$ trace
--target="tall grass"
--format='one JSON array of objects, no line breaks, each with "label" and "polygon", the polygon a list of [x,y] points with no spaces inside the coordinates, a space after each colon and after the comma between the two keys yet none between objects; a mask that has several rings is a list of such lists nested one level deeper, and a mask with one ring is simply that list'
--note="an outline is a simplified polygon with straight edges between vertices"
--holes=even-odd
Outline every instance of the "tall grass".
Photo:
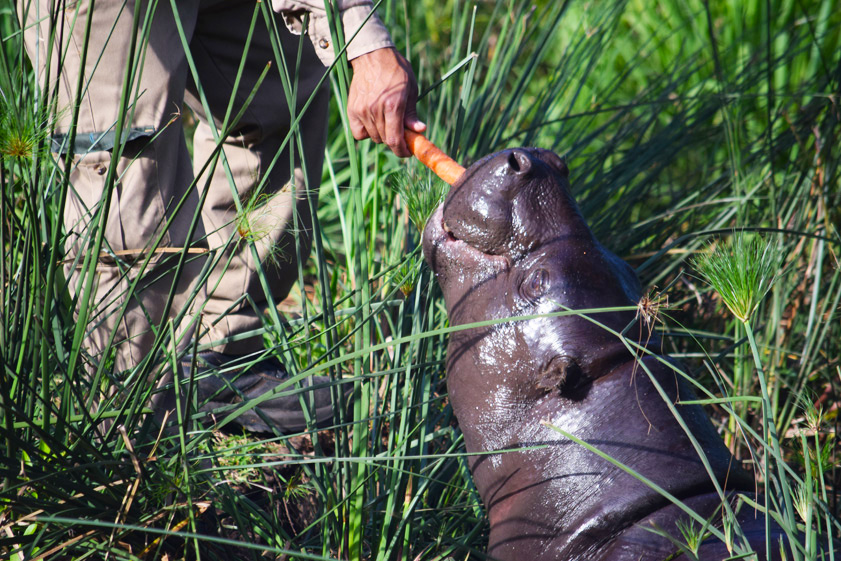
[{"label": "tall grass", "polygon": [[[444,188],[414,162],[401,161],[369,142],[354,143],[339,107],[345,103],[350,76],[341,61],[329,72],[333,103],[311,260],[298,270],[299,283],[281,312],[274,305],[260,334],[297,380],[312,374],[329,375],[335,388],[353,385],[352,409],[337,408],[334,427],[323,435],[242,435],[225,427],[237,410],[219,411],[213,424],[189,398],[194,380],[187,375],[172,432],[159,432],[147,408],[154,377],[176,361],[177,335],[169,324],[159,326],[155,351],[131,372],[114,372],[109,359],[94,364],[92,377],[79,343],[87,322],[76,323],[60,261],[64,258],[61,216],[69,168],[49,156],[51,109],[51,92],[39,90],[21,45],[14,2],[0,3],[3,44],[0,65],[2,210],[0,428],[0,555],[12,558],[259,558],[264,551],[300,559],[484,559],[485,527],[482,506],[470,478],[460,434],[445,395],[446,314],[433,278],[420,259],[418,229]],[[794,558],[811,559],[827,535],[839,536],[837,435],[841,345],[839,249],[839,109],[841,16],[830,0],[786,1],[618,3],[382,1],[380,12],[421,81],[420,112],[434,141],[465,164],[507,145],[537,145],[566,155],[577,200],[599,239],[636,266],[644,285],[666,287],[670,305],[658,314],[667,347],[708,392],[709,410],[731,449],[752,467],[767,495],[767,512],[800,540]],[[785,265],[767,295],[757,300],[749,325],[727,313],[718,294],[699,281],[688,258],[731,243],[733,232],[766,231]],[[264,3],[255,8],[254,25],[274,26]],[[292,93],[295,72],[276,61]],[[237,123],[230,111],[218,139]],[[143,49],[144,23],[138,20],[139,51]]]}]

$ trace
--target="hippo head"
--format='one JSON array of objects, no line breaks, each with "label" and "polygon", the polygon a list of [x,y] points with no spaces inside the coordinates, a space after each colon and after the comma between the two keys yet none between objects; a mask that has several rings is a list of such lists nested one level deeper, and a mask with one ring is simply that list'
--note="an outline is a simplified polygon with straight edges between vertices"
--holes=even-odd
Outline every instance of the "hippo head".
[{"label": "hippo head", "polygon": [[[632,268],[596,242],[569,191],[568,170],[564,161],[551,151],[532,148],[502,150],[477,162],[468,169],[430,219],[424,231],[424,253],[442,288],[452,326],[518,316],[529,316],[561,311],[634,306],[639,298],[639,285]],[[467,362],[480,366],[481,376],[470,375],[470,392],[482,391],[517,408],[530,406],[548,394],[565,393],[571,397],[585,388],[588,382],[610,371],[611,367],[632,358],[618,337],[604,328],[621,331],[635,319],[633,310],[586,314],[597,324],[582,316],[536,318],[456,332],[451,336],[449,357],[450,393],[457,414],[470,416],[478,413],[458,410],[462,386],[459,377],[471,370]]]}]

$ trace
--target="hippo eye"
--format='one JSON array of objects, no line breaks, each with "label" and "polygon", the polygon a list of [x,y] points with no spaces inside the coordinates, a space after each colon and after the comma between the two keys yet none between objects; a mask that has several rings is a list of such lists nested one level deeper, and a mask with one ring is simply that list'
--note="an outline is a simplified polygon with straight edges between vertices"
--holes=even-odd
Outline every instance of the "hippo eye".
[{"label": "hippo eye", "polygon": [[532,300],[536,299],[543,295],[547,290],[549,286],[549,273],[546,269],[538,268],[531,272],[525,280],[522,286],[522,290],[525,296]]}]

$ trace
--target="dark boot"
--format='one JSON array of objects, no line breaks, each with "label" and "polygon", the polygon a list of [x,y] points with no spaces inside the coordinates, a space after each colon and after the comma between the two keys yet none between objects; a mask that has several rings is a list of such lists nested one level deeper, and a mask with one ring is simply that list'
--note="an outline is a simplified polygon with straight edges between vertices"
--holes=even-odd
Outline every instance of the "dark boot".
[{"label": "dark boot", "polygon": [[[195,384],[200,411],[210,412],[222,408],[226,409],[217,413],[217,419],[222,419],[234,410],[231,405],[242,404],[266,394],[288,380],[289,376],[283,364],[273,357],[254,362],[245,358],[209,351],[200,353],[196,356]],[[251,432],[271,432],[275,429],[282,434],[293,434],[307,429],[307,418],[302,407],[301,400],[307,409],[313,427],[324,428],[333,424],[334,405],[329,377],[315,376],[295,384],[290,384],[273,397],[240,413],[234,421]],[[181,362],[182,381],[189,376],[193,357],[187,354]],[[334,406],[345,407],[349,391],[343,388],[338,392],[343,402]]]}]

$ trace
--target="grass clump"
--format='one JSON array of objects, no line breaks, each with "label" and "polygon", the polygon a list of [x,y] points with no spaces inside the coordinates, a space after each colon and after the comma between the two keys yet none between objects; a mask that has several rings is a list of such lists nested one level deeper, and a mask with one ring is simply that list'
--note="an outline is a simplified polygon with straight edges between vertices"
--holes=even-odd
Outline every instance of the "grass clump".
[{"label": "grass clump", "polygon": [[447,194],[449,187],[446,183],[435,177],[430,172],[420,173],[408,172],[399,173],[393,183],[393,188],[400,196],[405,205],[408,216],[418,232],[422,233],[429,218]]},{"label": "grass clump", "polygon": [[727,245],[720,244],[701,256],[693,260],[693,264],[707,282],[714,288],[730,311],[742,322],[748,321],[781,272],[784,255],[779,245],[758,235],[742,231],[734,234]]}]

